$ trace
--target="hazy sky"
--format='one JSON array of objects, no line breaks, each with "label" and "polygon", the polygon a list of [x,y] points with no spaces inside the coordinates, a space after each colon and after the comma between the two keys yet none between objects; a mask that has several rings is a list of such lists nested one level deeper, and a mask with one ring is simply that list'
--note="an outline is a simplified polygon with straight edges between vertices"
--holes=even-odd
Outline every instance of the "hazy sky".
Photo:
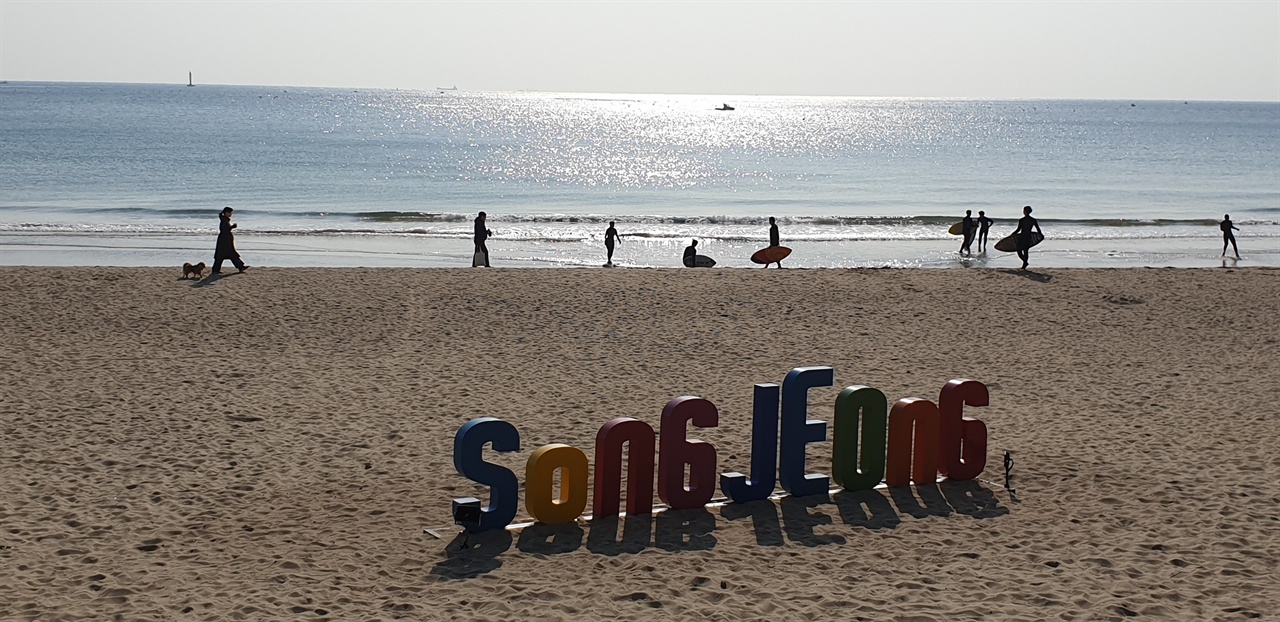
[{"label": "hazy sky", "polygon": [[1006,98],[1081,98],[1280,101],[1280,0],[1191,2],[747,2],[482,2],[269,2],[0,0],[0,81],[184,82],[190,70],[198,83],[426,89],[456,85],[460,89],[640,93],[895,96]]}]

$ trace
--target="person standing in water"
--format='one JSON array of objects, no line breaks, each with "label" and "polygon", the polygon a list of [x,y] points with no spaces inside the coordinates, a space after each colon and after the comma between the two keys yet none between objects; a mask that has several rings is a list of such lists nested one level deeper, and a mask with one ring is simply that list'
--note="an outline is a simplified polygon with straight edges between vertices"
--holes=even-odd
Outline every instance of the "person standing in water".
[{"label": "person standing in water", "polygon": [[1220,224],[1220,228],[1223,234],[1224,246],[1222,255],[1224,258],[1229,243],[1232,248],[1236,259],[1241,259],[1234,235],[1231,230],[1239,230],[1232,222],[1228,214],[1224,214],[1224,219]]},{"label": "person standing in water", "polygon": [[210,274],[219,274],[223,261],[230,260],[241,274],[248,268],[241,259],[235,248],[233,230],[238,226],[230,222],[234,209],[227,205],[219,214],[219,232],[216,243],[214,261]]},{"label": "person standing in water", "polygon": [[607,250],[607,260],[606,267],[610,267],[613,265],[612,261],[612,257],[614,253],[615,243],[620,242],[620,235],[616,230],[614,221],[610,221],[609,226],[605,233],[605,238],[604,242]]},{"label": "person standing in water", "polygon": [[962,220],[962,245],[959,253],[971,255],[971,245],[975,236],[975,222],[972,216],[972,210],[967,210]]},{"label": "person standing in water", "polygon": [[[486,227],[486,212],[480,211],[474,222],[474,235],[473,239],[475,247],[475,253],[483,253],[483,267],[490,267],[489,258],[489,254],[486,243],[487,238],[492,236],[492,232]],[[473,268],[476,262],[473,259]]]},{"label": "person standing in water", "polygon": [[1026,269],[1029,264],[1029,250],[1033,243],[1033,228],[1035,233],[1039,233],[1043,236],[1037,220],[1031,216],[1032,209],[1030,205],[1023,208],[1023,217],[1019,219],[1018,226],[1014,233],[1018,257],[1023,261],[1022,269]]},{"label": "person standing in water", "polygon": [[978,236],[979,248],[980,254],[985,252],[988,239],[988,232],[990,227],[994,221],[985,216],[985,212],[980,210],[977,221],[979,228]]},{"label": "person standing in water", "polygon": [[[769,247],[775,247],[780,246],[780,235],[779,228],[774,217],[770,216],[769,219]],[[776,262],[778,267],[781,268],[780,260]],[[765,267],[767,268],[769,264],[765,263]]]}]

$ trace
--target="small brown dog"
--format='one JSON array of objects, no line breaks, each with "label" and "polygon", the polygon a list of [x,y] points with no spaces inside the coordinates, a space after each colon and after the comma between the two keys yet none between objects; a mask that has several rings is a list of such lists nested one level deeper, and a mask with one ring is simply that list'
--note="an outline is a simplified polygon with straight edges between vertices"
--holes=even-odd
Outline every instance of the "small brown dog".
[{"label": "small brown dog", "polygon": [[201,279],[206,266],[204,262],[200,262],[196,264],[184,263],[183,268],[183,278],[185,279],[189,277],[196,279]]}]

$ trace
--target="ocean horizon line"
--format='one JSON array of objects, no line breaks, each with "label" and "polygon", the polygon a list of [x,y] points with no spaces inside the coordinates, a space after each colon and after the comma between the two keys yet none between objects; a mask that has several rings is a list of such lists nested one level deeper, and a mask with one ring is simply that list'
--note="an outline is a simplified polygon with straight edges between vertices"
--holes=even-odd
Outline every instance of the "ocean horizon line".
[{"label": "ocean horizon line", "polygon": [[[875,101],[898,100],[923,101],[992,102],[1111,102],[1273,104],[1280,104],[1280,97],[1274,100],[1140,97],[1034,96],[894,95],[775,94],[767,93],[707,93],[679,92],[544,90],[516,89],[482,89],[419,87],[294,85],[274,84],[212,82],[208,83],[194,83],[194,87],[323,90],[350,92],[370,91],[435,93],[486,95],[515,94],[537,96],[559,95],[578,96],[607,96],[611,99],[630,97],[682,97],[716,99],[728,97],[743,98],[859,100]],[[108,86],[189,87],[185,82],[138,82],[51,80],[0,80],[0,87],[67,86]]]}]

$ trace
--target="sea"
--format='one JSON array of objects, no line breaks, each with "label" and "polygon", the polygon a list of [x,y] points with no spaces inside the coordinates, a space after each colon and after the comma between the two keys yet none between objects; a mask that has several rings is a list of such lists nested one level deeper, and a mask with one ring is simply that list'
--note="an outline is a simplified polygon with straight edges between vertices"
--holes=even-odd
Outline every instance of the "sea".
[{"label": "sea", "polygon": [[[238,251],[250,266],[470,267],[474,217],[484,210],[494,237],[488,242],[493,267],[599,267],[605,262],[604,231],[612,221],[622,236],[613,263],[619,267],[676,267],[691,240],[721,268],[760,268],[748,258],[768,241],[768,217],[775,217],[791,256],[781,263],[788,268],[911,267],[937,268],[1018,267],[1016,256],[991,250],[964,255],[948,228],[968,211],[995,219],[989,244],[1012,232],[1024,206],[1032,206],[1046,239],[1031,254],[1032,267],[1173,267],[1280,266],[1280,102],[1021,100],[501,92],[200,85],[7,82],[0,85],[0,265],[169,266],[212,260],[219,209],[234,206]],[[1243,259],[1223,259],[1219,223],[1229,213]]]}]

